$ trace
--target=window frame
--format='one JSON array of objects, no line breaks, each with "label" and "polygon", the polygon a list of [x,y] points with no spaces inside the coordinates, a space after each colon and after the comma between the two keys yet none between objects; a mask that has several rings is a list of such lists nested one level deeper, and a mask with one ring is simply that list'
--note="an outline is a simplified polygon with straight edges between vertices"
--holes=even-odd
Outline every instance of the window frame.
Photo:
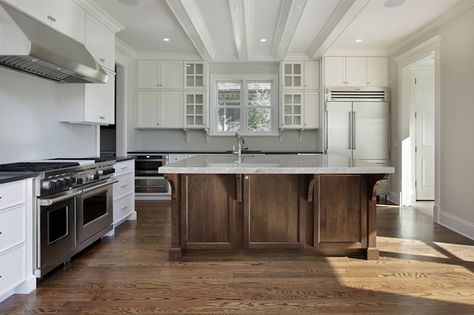
[{"label": "window frame", "polygon": [[[279,136],[279,113],[280,109],[279,102],[279,88],[278,75],[270,75],[266,74],[258,75],[253,75],[239,74],[237,75],[211,75],[210,78],[210,123],[210,135],[215,136],[233,136],[237,133],[242,136]],[[241,81],[240,105],[240,131],[236,132],[235,131],[223,132],[217,130],[218,120],[218,111],[217,82],[221,81]],[[248,98],[248,83],[259,81],[264,82],[271,82],[272,86],[271,97],[271,131],[267,132],[253,132],[248,129],[248,121],[249,107],[250,109]]]}]

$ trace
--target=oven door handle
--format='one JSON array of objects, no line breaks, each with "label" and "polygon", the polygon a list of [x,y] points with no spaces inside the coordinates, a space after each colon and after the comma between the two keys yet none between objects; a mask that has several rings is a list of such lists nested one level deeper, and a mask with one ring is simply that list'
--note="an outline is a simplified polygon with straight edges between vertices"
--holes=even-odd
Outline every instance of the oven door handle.
[{"label": "oven door handle", "polygon": [[39,202],[40,206],[50,206],[54,204],[71,198],[79,195],[82,194],[82,190],[79,190],[72,193],[67,194],[59,197],[48,199],[40,199]]},{"label": "oven door handle", "polygon": [[104,183],[87,188],[82,190],[83,195],[84,194],[106,186],[112,185],[119,182],[118,180],[111,180]]}]

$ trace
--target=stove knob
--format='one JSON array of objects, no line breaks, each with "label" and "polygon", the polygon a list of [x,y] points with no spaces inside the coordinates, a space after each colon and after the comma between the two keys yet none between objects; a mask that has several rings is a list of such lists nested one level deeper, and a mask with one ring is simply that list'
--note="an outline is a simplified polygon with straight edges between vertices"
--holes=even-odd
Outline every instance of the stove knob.
[{"label": "stove knob", "polygon": [[90,181],[95,179],[95,174],[89,174],[87,177],[88,180]]},{"label": "stove knob", "polygon": [[66,182],[64,179],[58,179],[57,183],[57,187],[60,188],[65,186]]},{"label": "stove knob", "polygon": [[77,183],[77,179],[74,177],[70,177],[70,179],[69,179],[71,184],[76,184]]},{"label": "stove knob", "polygon": [[83,184],[83,179],[81,178],[77,178],[76,181],[77,184],[79,185]]},{"label": "stove knob", "polygon": [[65,185],[70,185],[71,183],[71,179],[70,178],[66,178],[64,179]]},{"label": "stove knob", "polygon": [[98,175],[103,176],[101,175],[106,175],[106,171],[108,170],[103,169],[98,171]]},{"label": "stove knob", "polygon": [[98,180],[99,178],[99,174],[97,173],[93,175],[93,180]]},{"label": "stove knob", "polygon": [[115,172],[115,168],[111,168],[110,171],[111,174],[114,174]]},{"label": "stove knob", "polygon": [[55,189],[58,188],[58,184],[57,180],[52,180],[50,183],[50,185],[51,189]]},{"label": "stove knob", "polygon": [[48,190],[53,188],[52,186],[52,182],[50,181],[43,181],[42,186],[43,189]]}]

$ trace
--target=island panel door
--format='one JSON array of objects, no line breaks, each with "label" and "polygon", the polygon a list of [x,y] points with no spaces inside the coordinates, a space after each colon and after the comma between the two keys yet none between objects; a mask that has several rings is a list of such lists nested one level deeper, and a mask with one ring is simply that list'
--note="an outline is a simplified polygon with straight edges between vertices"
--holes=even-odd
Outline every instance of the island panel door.
[{"label": "island panel door", "polygon": [[231,248],[235,247],[235,223],[236,212],[242,214],[239,210],[241,203],[237,201],[237,193],[236,186],[238,182],[235,175],[204,175],[183,175],[181,184],[182,216],[182,232],[183,248],[192,249],[208,249]]},{"label": "island panel door", "polygon": [[243,192],[244,200],[244,215],[243,242],[244,248],[300,248],[304,238],[304,231],[302,219],[300,215],[300,198],[303,178],[298,175],[267,175],[260,174],[256,175],[248,175],[244,176],[244,188]]},{"label": "island panel door", "polygon": [[315,177],[318,183],[315,187],[314,204],[314,246],[320,249],[329,248],[340,249],[362,248],[366,248],[367,230],[367,190],[365,177],[357,175],[323,175]]}]

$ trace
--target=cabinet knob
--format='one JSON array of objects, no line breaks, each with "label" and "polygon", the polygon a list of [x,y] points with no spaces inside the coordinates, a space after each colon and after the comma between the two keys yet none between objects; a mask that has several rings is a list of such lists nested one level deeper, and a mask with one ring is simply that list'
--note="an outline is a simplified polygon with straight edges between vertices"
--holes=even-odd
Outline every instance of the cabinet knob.
[{"label": "cabinet knob", "polygon": [[161,123],[157,123],[155,124],[159,126],[160,124]]},{"label": "cabinet knob", "polygon": [[106,118],[103,116],[99,116],[99,119],[104,120]]},{"label": "cabinet knob", "polygon": [[105,59],[101,58],[100,57],[100,61],[103,63],[105,63]]},{"label": "cabinet knob", "polygon": [[47,17],[50,21],[55,22],[56,22],[56,20],[53,16],[49,15]]}]

